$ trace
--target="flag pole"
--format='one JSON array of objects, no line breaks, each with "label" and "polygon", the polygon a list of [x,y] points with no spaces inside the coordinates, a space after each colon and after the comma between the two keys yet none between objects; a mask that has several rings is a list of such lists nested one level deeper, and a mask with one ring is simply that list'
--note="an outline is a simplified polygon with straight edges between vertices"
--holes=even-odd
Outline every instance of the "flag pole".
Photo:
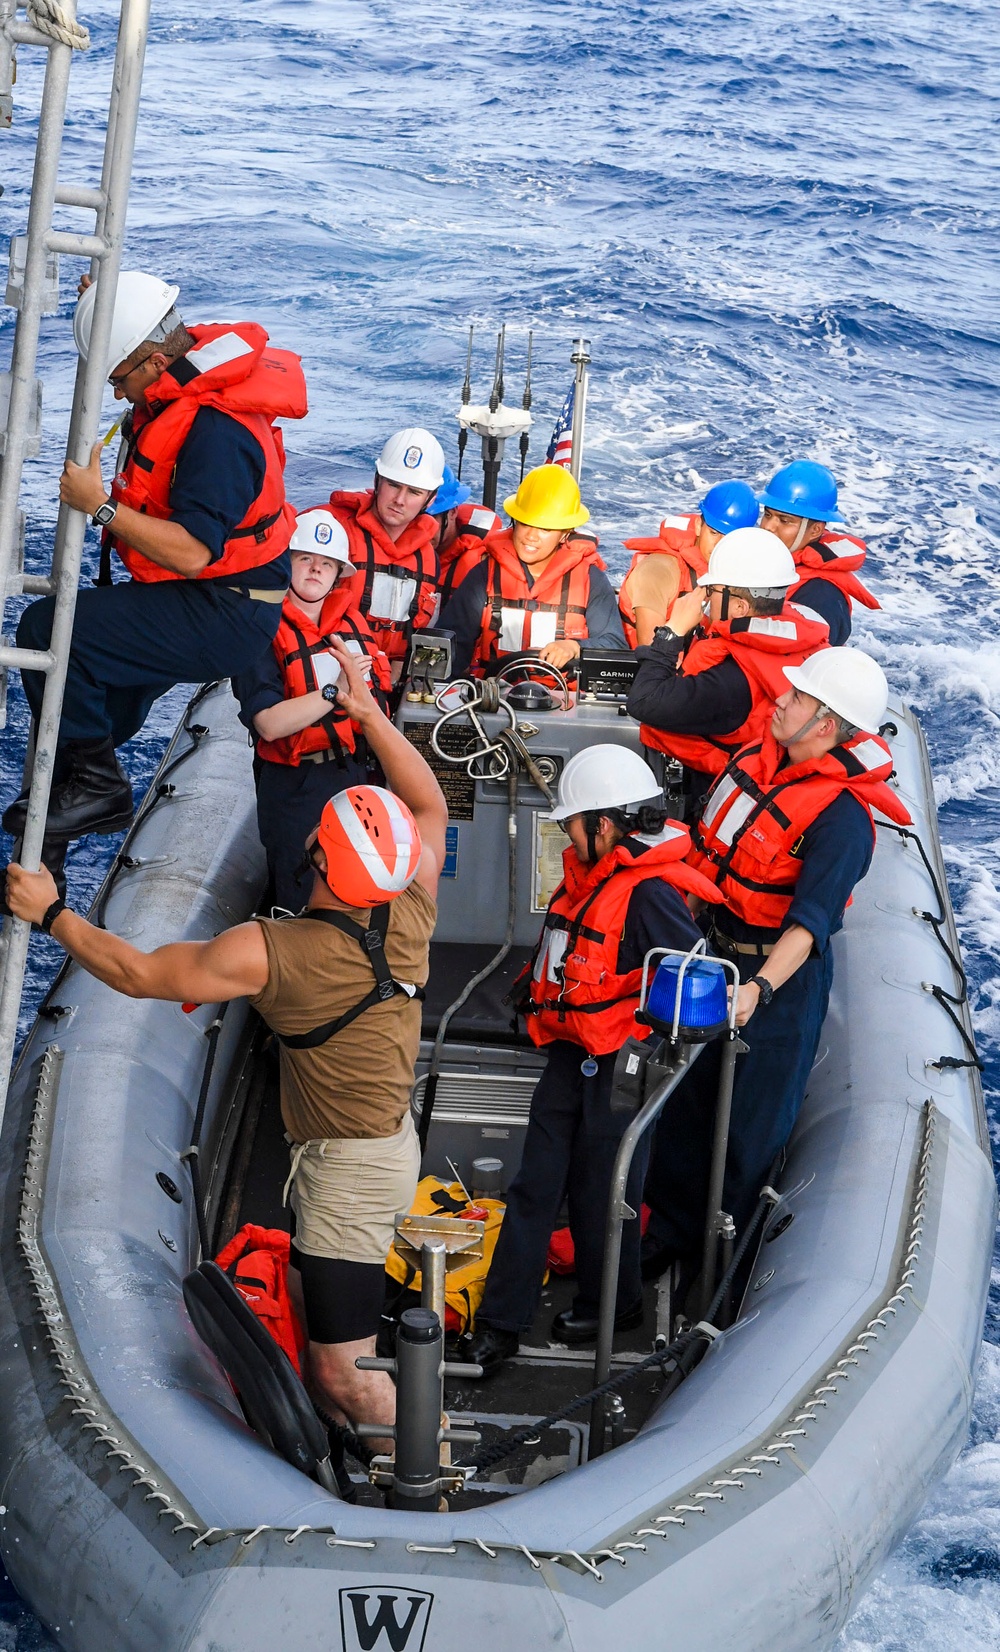
[{"label": "flag pole", "polygon": [[570,470],[575,480],[579,483],[582,465],[587,396],[589,385],[590,339],[575,339],[571,359],[576,369],[572,429],[572,442]]}]

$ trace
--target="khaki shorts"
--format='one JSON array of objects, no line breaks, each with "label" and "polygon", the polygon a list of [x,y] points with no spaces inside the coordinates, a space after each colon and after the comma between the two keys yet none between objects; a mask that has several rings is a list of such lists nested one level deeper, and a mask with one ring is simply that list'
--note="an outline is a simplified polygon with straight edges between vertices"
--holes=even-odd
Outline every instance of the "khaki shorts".
[{"label": "khaki shorts", "polygon": [[383,1266],[393,1241],[395,1216],[412,1208],[419,1176],[419,1147],[411,1116],[408,1112],[399,1131],[392,1137],[357,1139],[320,1139],[291,1145],[291,1172],[285,1189],[296,1218],[295,1245],[302,1254]]}]

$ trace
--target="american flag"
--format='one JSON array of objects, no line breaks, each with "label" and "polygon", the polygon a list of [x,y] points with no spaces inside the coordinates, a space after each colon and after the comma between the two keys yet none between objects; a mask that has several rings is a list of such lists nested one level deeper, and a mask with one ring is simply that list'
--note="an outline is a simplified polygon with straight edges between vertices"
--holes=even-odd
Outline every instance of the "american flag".
[{"label": "american flag", "polygon": [[575,396],[575,381],[571,386],[558,416],[546,454],[546,463],[558,465],[566,468],[570,468],[572,452],[572,427]]}]

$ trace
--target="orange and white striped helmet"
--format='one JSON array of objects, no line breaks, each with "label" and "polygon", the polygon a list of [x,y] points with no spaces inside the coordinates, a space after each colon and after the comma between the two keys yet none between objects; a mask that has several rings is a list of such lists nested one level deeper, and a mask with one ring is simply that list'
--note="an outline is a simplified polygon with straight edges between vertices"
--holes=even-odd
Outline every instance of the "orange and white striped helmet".
[{"label": "orange and white striped helmet", "polygon": [[417,872],[421,851],[421,841],[416,822],[407,806],[387,788],[364,784],[341,791],[325,804],[318,829],[318,841],[327,858],[326,880],[333,894],[347,905],[366,908],[391,900],[407,887]]}]

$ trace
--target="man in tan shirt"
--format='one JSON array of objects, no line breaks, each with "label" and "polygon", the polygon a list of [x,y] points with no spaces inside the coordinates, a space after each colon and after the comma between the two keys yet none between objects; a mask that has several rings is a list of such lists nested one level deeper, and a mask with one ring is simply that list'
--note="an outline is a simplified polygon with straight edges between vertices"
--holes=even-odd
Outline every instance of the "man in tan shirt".
[{"label": "man in tan shirt", "polygon": [[287,920],[254,919],[207,942],[179,942],[146,954],[64,908],[50,873],[8,867],[7,899],[16,916],[45,926],[75,960],[104,982],[131,997],[214,1003],[247,996],[281,1043],[281,1107],[291,1149],[290,1194],[294,1220],[290,1288],[303,1302],[309,1337],[308,1371],[315,1397],[335,1416],[351,1422],[394,1423],[395,1389],[386,1373],[357,1371],[356,1358],[373,1353],[383,1301],[384,1269],[396,1212],[411,1206],[420,1167],[409,1104],[419,1043],[421,990],[426,982],[438,880],[445,853],[446,803],[429,766],[376,705],[354,657],[336,640],[331,648],[340,666],[339,708],[360,727],[386,778],[387,788],[353,787],[329,801],[308,846],[316,874],[305,913]]}]

